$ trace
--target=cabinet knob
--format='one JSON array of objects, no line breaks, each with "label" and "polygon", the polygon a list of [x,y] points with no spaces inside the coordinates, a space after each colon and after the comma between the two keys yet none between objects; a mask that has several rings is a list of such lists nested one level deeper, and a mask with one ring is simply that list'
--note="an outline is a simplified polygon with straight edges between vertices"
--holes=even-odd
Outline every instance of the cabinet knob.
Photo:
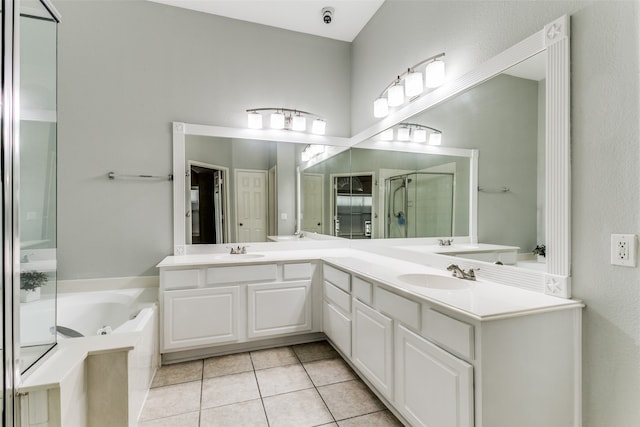
[{"label": "cabinet knob", "polygon": [[243,223],[239,223],[239,226],[243,226]]}]

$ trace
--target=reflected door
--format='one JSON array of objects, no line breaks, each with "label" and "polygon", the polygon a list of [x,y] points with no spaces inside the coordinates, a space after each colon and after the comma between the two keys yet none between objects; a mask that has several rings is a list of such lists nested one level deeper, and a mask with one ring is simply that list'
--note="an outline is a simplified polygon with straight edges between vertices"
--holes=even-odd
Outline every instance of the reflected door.
[{"label": "reflected door", "polygon": [[303,218],[302,229],[309,232],[323,233],[322,220],[322,216],[324,209],[324,195],[323,175],[317,174],[303,174]]},{"label": "reflected door", "polygon": [[267,171],[262,171],[236,170],[236,206],[237,228],[237,240],[239,243],[250,242],[259,242],[266,241],[267,215]]},{"label": "reflected door", "polygon": [[190,164],[190,202],[191,232],[190,236],[192,244],[215,244],[226,243],[227,239],[226,225],[225,190],[224,184],[226,177],[226,171],[207,164]]}]

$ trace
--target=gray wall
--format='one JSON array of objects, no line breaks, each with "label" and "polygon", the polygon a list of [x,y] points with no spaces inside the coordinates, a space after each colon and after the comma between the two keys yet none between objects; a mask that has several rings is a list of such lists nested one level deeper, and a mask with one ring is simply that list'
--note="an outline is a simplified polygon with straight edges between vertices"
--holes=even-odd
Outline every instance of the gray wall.
[{"label": "gray wall", "polygon": [[632,427],[640,425],[640,321],[638,315],[640,305],[639,268],[614,267],[609,264],[610,233],[640,233],[640,167],[638,27],[638,3],[629,1],[573,2],[531,1],[526,2],[456,1],[387,1],[353,43],[352,129],[355,133],[373,122],[372,100],[402,68],[445,50],[448,74],[452,79],[540,29],[545,24],[565,13],[571,14],[572,36],[572,243],[572,283],[574,296],[585,301],[583,329],[583,410],[585,427]]},{"label": "gray wall", "polygon": [[64,18],[59,28],[59,224],[59,278],[64,279],[157,275],[155,265],[172,251],[172,189],[170,182],[109,181],[105,178],[108,171],[130,174],[168,175],[171,171],[171,121],[177,121],[238,127],[246,126],[245,108],[280,106],[314,112],[327,118],[327,133],[336,136],[350,136],[350,44],[204,14],[144,1],[59,1],[55,3]]}]

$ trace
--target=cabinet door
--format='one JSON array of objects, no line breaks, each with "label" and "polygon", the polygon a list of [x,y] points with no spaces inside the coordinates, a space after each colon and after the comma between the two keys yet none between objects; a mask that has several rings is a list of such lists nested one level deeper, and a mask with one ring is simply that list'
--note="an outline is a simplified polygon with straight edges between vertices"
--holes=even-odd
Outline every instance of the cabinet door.
[{"label": "cabinet door", "polygon": [[252,338],[291,333],[311,330],[311,295],[310,291],[311,281],[297,281],[269,284],[256,284],[248,285],[248,337]]},{"label": "cabinet door", "polygon": [[384,396],[393,401],[393,320],[366,305],[354,299],[353,304],[352,345],[352,361],[355,365],[373,384]]},{"label": "cabinet door", "polygon": [[323,306],[323,331],[335,346],[347,357],[351,357],[351,321],[347,316],[343,315],[340,311],[327,301],[324,301]]},{"label": "cabinet door", "polygon": [[396,328],[396,406],[412,425],[428,427],[473,427],[473,367],[400,325]]},{"label": "cabinet door", "polygon": [[229,286],[203,289],[168,291],[163,292],[162,337],[162,350],[184,349],[218,343],[229,342],[238,340],[239,299],[239,286]]}]

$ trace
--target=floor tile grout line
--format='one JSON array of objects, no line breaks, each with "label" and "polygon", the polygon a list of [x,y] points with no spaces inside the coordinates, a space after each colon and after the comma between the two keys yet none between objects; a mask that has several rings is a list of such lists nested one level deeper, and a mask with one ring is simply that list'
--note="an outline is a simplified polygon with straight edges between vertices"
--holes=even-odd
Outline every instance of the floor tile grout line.
[{"label": "floor tile grout line", "polygon": [[260,398],[260,400],[267,424],[267,427],[271,426],[270,425],[269,418],[264,401],[264,397],[262,396],[262,392],[260,388],[260,385],[258,381],[257,376],[255,365],[253,361],[253,357],[249,351],[249,356],[251,363],[253,371],[254,377],[256,380],[257,385]]},{"label": "floor tile grout line", "polygon": [[198,412],[198,426],[200,427],[201,426],[202,418],[202,407],[204,388],[204,359],[201,360],[202,365],[200,382],[201,387],[200,388],[200,400]]},{"label": "floor tile grout line", "polygon": [[333,420],[333,421],[337,426],[337,421],[334,415],[328,406],[327,402],[326,402],[312,378],[303,362],[301,360],[297,352],[296,353],[294,349],[294,354],[295,354],[310,380],[317,394],[320,398],[325,406],[325,407]]}]

